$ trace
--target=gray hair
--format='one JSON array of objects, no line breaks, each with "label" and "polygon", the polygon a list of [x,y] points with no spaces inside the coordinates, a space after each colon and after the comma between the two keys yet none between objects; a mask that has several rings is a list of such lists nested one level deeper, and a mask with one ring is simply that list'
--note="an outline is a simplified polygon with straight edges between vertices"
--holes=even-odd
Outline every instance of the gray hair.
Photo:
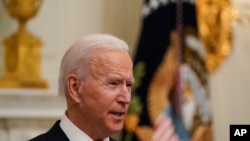
[{"label": "gray hair", "polygon": [[128,47],[127,43],[120,39],[114,36],[107,34],[93,34],[84,37],[78,40],[70,46],[70,47],[66,52],[63,57],[61,63],[59,74],[58,85],[59,94],[66,95],[68,90],[67,87],[67,77],[70,73],[74,73],[78,75],[80,75],[79,71],[80,71],[81,68],[81,74],[84,76],[77,76],[80,77],[85,77],[89,74],[90,68],[90,64],[89,64],[92,57],[92,50],[95,49],[101,48],[108,49],[120,49],[128,52],[129,47]]}]

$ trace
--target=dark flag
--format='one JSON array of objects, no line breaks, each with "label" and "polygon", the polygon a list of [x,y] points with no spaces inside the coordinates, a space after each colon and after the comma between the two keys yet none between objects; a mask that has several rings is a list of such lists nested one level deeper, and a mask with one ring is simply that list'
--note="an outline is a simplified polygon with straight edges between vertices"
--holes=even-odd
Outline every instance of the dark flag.
[{"label": "dark flag", "polygon": [[[146,0],[143,7],[143,19],[140,38],[139,37],[138,46],[134,58],[134,75],[136,82],[132,90],[132,97],[122,136],[122,141],[176,141],[180,140],[184,141],[195,140],[211,141],[211,114],[209,102],[207,72],[205,68],[205,50],[198,37],[196,14],[194,0]],[[201,140],[201,134],[203,138]]]}]

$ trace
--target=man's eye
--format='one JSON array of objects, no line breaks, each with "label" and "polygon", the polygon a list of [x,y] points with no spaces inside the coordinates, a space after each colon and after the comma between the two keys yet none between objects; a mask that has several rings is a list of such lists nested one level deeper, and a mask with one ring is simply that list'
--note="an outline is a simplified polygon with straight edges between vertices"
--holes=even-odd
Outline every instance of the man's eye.
[{"label": "man's eye", "polygon": [[119,83],[114,82],[110,82],[109,85],[117,85]]},{"label": "man's eye", "polygon": [[128,87],[132,87],[132,83],[128,83],[127,86]]}]

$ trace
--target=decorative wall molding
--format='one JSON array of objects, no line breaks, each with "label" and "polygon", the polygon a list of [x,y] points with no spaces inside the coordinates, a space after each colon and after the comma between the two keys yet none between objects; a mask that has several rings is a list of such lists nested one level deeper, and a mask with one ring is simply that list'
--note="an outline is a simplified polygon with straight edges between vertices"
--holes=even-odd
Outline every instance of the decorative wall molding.
[{"label": "decorative wall molding", "polygon": [[62,116],[66,108],[66,104],[64,96],[58,96],[57,92],[53,90],[48,90],[26,89],[17,89],[13,90],[9,89],[0,89],[0,141],[24,141],[34,137],[48,130],[53,124],[57,120]]}]

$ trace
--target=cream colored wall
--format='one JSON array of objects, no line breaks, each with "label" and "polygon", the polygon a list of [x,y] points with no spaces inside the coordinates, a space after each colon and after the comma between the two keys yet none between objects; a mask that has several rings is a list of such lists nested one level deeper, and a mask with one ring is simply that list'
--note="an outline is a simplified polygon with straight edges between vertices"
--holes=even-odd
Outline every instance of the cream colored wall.
[{"label": "cream colored wall", "polygon": [[110,0],[106,0],[104,3],[104,14],[105,12],[104,19],[104,31],[110,33],[111,33],[127,41],[127,42],[131,48],[131,55],[133,56],[135,45],[136,47],[138,35],[140,30],[141,16],[141,8],[143,1],[144,0],[128,0],[124,1]]},{"label": "cream colored wall", "polygon": [[214,123],[214,127],[215,137],[216,141],[229,140],[229,124],[249,124],[250,122],[250,77],[249,73],[250,71],[250,66],[249,62],[250,58],[250,45],[249,47],[250,41],[249,39],[250,35],[250,28],[247,29],[237,24],[234,27],[233,51],[231,54],[224,62],[216,72],[211,75],[210,82],[211,93],[212,99],[212,103]]},{"label": "cream colored wall", "polygon": [[[214,123],[215,141],[229,141],[229,124],[250,124],[250,74],[249,76],[250,68],[250,62],[249,64],[250,56],[250,24],[246,26],[239,23],[240,22],[235,22],[232,27],[233,31],[233,37],[232,52],[218,69],[217,71],[211,74],[210,80],[211,96],[213,112]],[[246,0],[232,0],[233,4],[238,12],[243,11],[240,13],[248,11],[249,15],[250,1]],[[245,7],[238,7],[239,3],[244,3]]]},{"label": "cream colored wall", "polygon": [[[57,81],[59,65],[63,53],[74,40],[82,36],[90,33],[105,32],[113,34],[126,40],[133,50],[136,45],[140,24],[140,6],[143,0],[128,0],[124,1],[110,0],[74,0],[74,2],[66,0],[43,0],[43,4],[37,16],[29,22],[28,28],[36,35],[40,37],[44,43],[42,50],[42,76],[50,83],[50,89],[56,91],[57,87]],[[244,27],[237,22],[233,27],[234,34],[233,43],[233,51],[216,72],[212,73],[210,78],[211,94],[214,122],[215,141],[220,141],[229,140],[229,124],[250,124],[250,86],[250,76],[248,73],[250,70],[249,59],[250,61],[250,39],[250,27]],[[17,27],[16,21],[9,17],[6,13],[1,2],[0,3],[0,40],[14,32]],[[238,3],[242,2],[250,4],[249,0],[233,0],[234,3]],[[0,62],[2,62],[2,43],[0,46]],[[2,63],[0,63],[0,67],[2,70]]]}]

